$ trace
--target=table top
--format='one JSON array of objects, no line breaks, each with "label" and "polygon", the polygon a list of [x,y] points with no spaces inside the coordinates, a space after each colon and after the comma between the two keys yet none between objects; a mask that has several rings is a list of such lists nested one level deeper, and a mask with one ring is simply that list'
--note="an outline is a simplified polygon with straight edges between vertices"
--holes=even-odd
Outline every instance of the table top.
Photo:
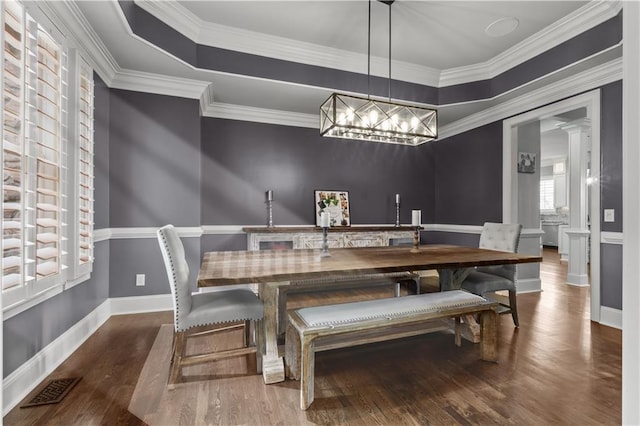
[{"label": "table top", "polygon": [[367,274],[437,269],[455,269],[476,266],[542,262],[542,257],[469,247],[446,245],[421,245],[419,253],[413,253],[410,246],[373,247],[329,249],[330,257],[320,257],[321,249],[315,249],[240,251],[205,252],[198,278],[198,287],[248,283],[258,283],[297,280],[333,276],[363,275]]}]

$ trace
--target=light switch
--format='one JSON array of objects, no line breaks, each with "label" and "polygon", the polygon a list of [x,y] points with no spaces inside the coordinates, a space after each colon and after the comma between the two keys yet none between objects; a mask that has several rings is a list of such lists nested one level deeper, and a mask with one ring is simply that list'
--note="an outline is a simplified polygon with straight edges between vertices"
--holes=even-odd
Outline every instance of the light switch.
[{"label": "light switch", "polygon": [[615,210],[613,209],[604,209],[604,222],[613,222],[615,221],[614,217],[616,216],[614,214]]}]

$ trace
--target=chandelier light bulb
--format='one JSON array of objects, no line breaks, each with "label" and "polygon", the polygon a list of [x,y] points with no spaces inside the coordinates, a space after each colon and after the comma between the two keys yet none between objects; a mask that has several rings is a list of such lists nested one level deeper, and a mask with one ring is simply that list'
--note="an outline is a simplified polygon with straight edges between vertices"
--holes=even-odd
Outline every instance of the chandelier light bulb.
[{"label": "chandelier light bulb", "polygon": [[370,110],[369,116],[370,122],[373,124],[377,123],[378,119],[378,113],[376,110],[372,110],[371,112]]},{"label": "chandelier light bulb", "polygon": [[351,122],[353,122],[354,118],[354,110],[352,108],[348,108],[347,111],[347,119]]}]

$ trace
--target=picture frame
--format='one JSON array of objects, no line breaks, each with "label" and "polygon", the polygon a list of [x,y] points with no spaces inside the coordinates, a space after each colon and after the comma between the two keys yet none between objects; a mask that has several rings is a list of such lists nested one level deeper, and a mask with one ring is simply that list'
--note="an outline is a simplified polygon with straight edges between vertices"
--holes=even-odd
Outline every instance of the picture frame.
[{"label": "picture frame", "polygon": [[348,191],[336,190],[315,190],[314,204],[315,208],[315,218],[316,226],[320,226],[320,216],[322,212],[328,212],[330,219],[330,226],[350,226],[351,222],[349,200],[349,195]]},{"label": "picture frame", "polygon": [[519,152],[518,155],[517,169],[518,173],[536,173],[536,154],[527,152]]}]

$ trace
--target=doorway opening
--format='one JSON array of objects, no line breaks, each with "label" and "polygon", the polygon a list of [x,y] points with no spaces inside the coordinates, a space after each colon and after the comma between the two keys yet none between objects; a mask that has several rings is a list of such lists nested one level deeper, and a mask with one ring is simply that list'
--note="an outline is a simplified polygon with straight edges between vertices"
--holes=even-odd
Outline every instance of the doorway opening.
[{"label": "doorway opening", "polygon": [[[584,243],[590,259],[590,274],[576,274],[577,280],[583,276],[590,275],[591,320],[599,322],[601,309],[600,304],[600,190],[598,177],[600,172],[600,91],[596,90],[548,105],[508,119],[503,122],[503,221],[509,223],[522,223],[525,229],[537,230],[541,233],[539,202],[539,171],[537,177],[524,175],[518,172],[518,156],[524,151],[534,153],[540,158],[540,140],[530,145],[519,143],[525,140],[527,135],[540,131],[541,121],[556,117],[576,118],[571,114],[583,114],[581,118],[590,124],[589,153],[592,160],[585,164],[585,174],[587,167],[590,177],[589,184],[579,188],[584,194],[575,193],[579,186],[574,182],[574,194],[569,190],[569,197],[578,197],[584,204],[584,218],[577,216],[582,212],[574,211],[571,220],[573,228],[567,229],[572,239],[571,248],[567,255],[571,271],[571,263],[580,252],[580,247],[574,242],[580,238]],[[569,172],[572,166],[567,160],[565,173]],[[577,205],[575,199],[566,204]],[[584,149],[580,155],[586,155],[588,150]],[[581,284],[588,284],[588,280]]]}]

